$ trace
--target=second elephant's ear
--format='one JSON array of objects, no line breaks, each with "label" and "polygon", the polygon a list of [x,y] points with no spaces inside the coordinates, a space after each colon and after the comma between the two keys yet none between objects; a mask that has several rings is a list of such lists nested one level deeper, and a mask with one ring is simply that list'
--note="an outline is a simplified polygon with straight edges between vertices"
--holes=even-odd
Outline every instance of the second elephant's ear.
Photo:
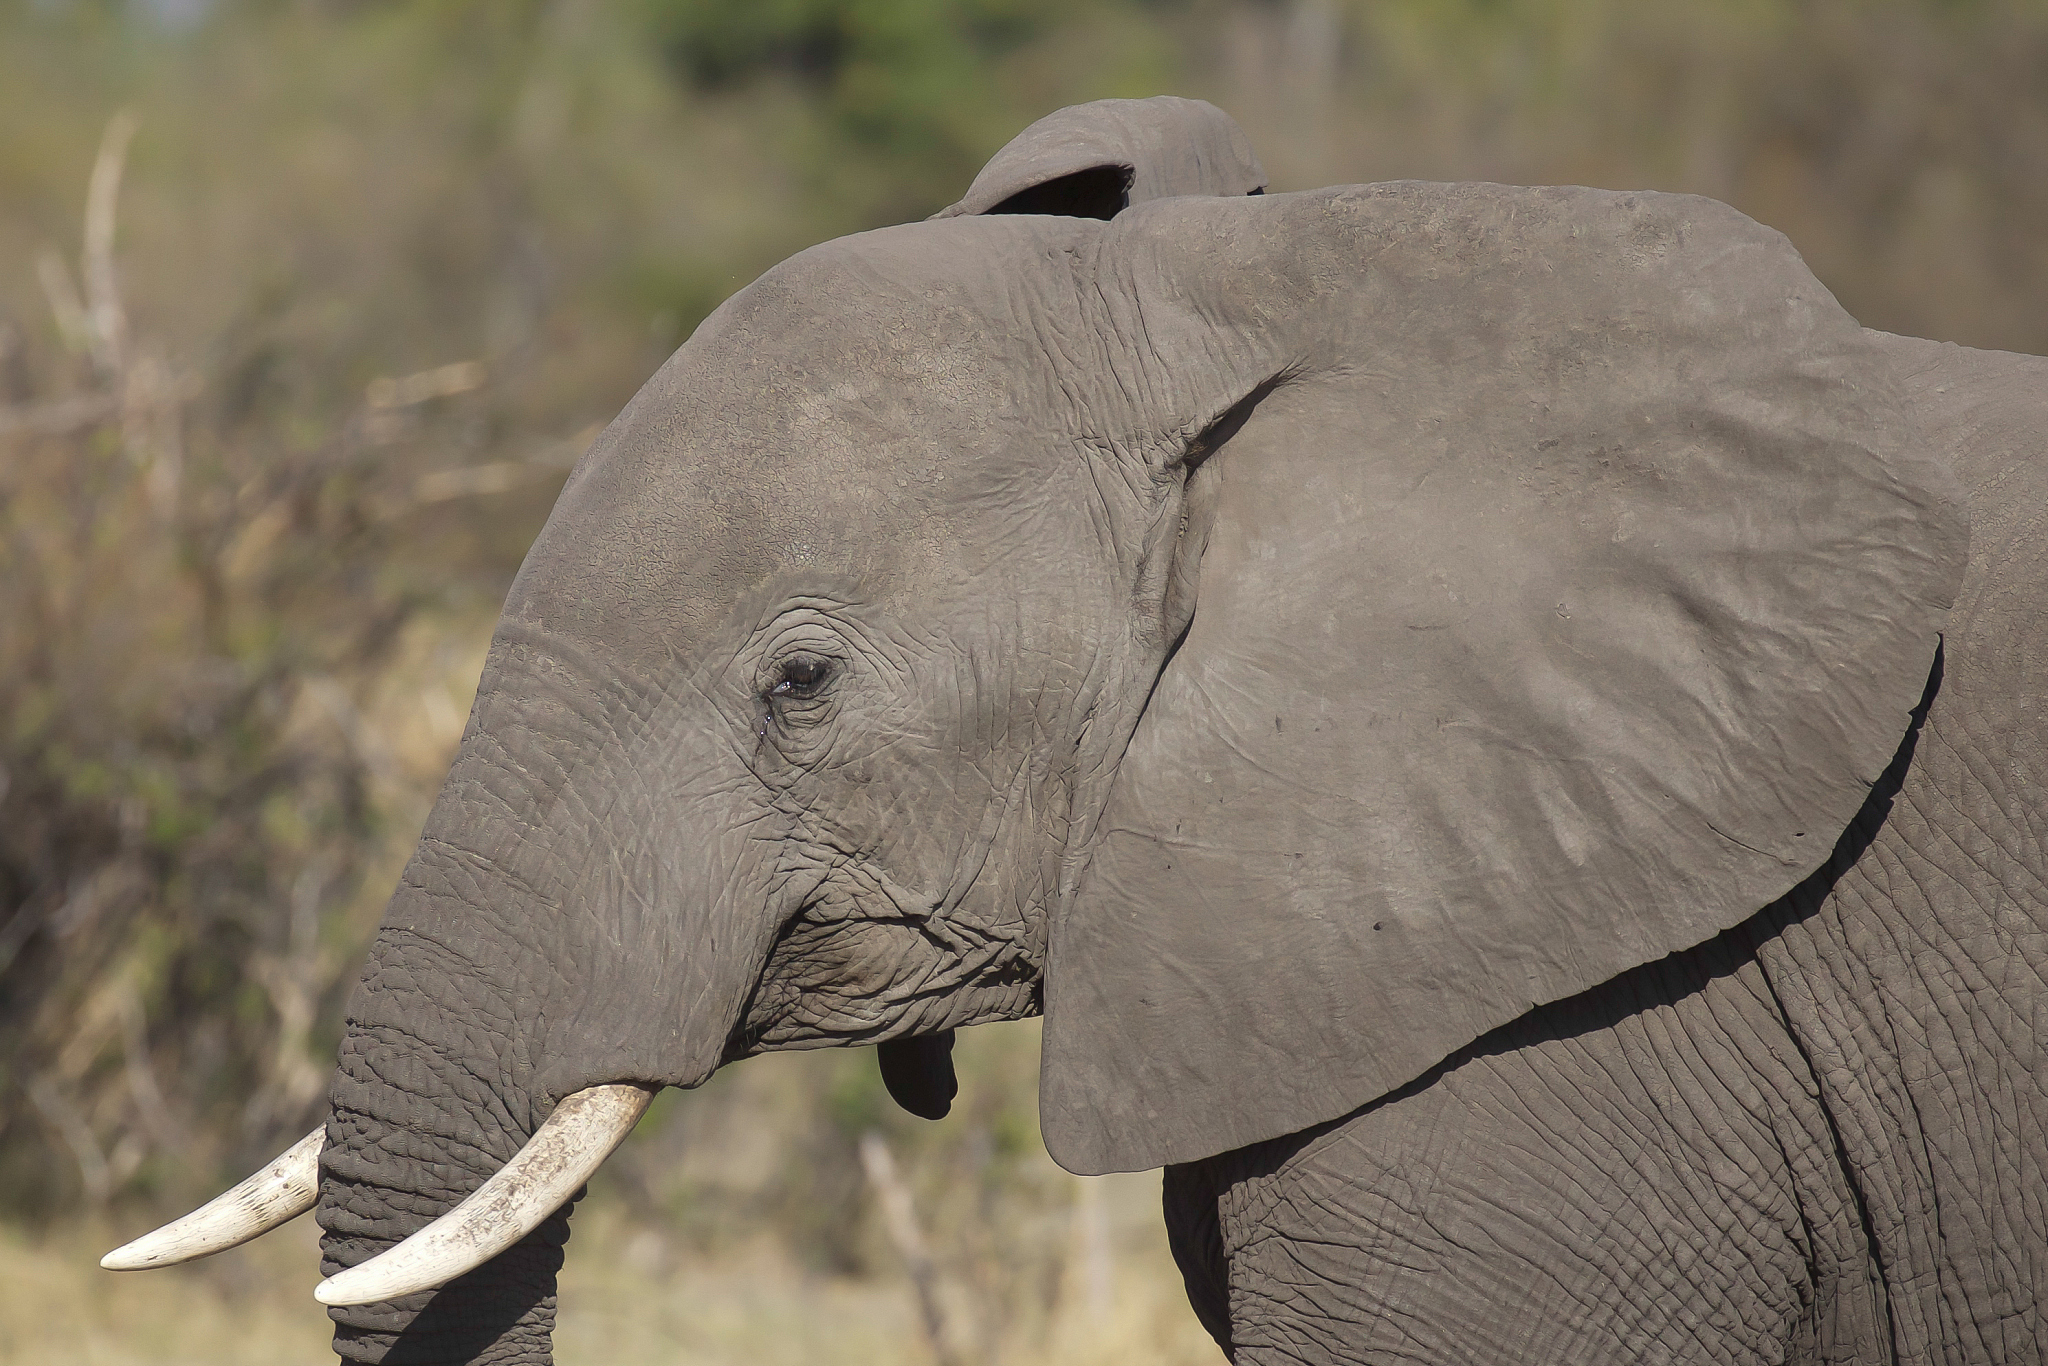
[{"label": "second elephant's ear", "polygon": [[1118,219],[1103,250],[1154,377],[1210,435],[1193,441],[1178,556],[1195,577],[1192,622],[1155,683],[1050,933],[1041,1116],[1052,1155],[1077,1172],[1136,1169],[1198,1158],[1336,1118],[1405,1084],[1493,1028],[1738,924],[1821,866],[1909,729],[1964,562],[1967,534],[1957,489],[1897,400],[1896,366],[1814,280],[1784,239],[1716,203],[1673,196],[1406,184],[1232,201],[1178,200]]},{"label": "second elephant's ear", "polygon": [[1203,101],[1161,96],[1142,100],[1103,100],[1062,109],[1033,123],[996,154],[975,179],[962,199],[933,217],[1003,213],[1027,213],[1110,219],[1129,205],[1181,195],[1238,196],[1263,193],[1266,177],[1240,127],[1217,107]]}]

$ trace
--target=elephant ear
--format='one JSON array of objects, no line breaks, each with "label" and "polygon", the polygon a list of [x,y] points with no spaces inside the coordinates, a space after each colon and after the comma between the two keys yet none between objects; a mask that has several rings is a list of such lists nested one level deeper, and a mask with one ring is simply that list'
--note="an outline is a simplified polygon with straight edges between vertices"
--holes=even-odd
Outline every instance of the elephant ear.
[{"label": "elephant ear", "polygon": [[1155,684],[1050,931],[1041,1109],[1048,1147],[1072,1171],[1132,1170],[1207,1156],[1336,1118],[1405,1085],[1494,1027],[1739,924],[1820,867],[1896,750],[1925,687],[1968,544],[1960,493],[1897,403],[1895,365],[1815,281],[1782,237],[1709,200],[1488,186],[1389,185],[1222,204],[1182,200],[1118,220],[1108,246],[1166,383],[1227,385],[1220,398],[1180,395],[1215,451],[1187,477],[1178,575],[1196,577],[1192,621]]},{"label": "elephant ear", "polygon": [[1046,214],[1111,219],[1131,204],[1183,195],[1236,196],[1263,193],[1266,178],[1242,130],[1228,115],[1205,101],[1162,96],[1140,100],[1103,100],[1062,109],[1033,123],[997,153],[978,175],[962,199],[933,217],[1005,213]]}]

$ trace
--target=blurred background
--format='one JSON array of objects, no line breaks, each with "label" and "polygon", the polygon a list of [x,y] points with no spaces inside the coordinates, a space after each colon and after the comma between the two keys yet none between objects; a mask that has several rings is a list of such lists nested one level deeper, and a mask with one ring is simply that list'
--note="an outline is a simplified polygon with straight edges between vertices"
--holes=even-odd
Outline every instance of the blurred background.
[{"label": "blurred background", "polygon": [[[985,157],[1036,116],[1087,98],[1176,93],[1210,98],[1243,122],[1279,190],[1411,176],[1649,187],[1711,194],[1786,232],[1845,305],[1869,325],[1983,346],[2048,353],[2048,0],[399,0],[0,0],[0,1363],[326,1360],[311,1221],[192,1269],[119,1279],[95,1269],[98,1253],[231,1182],[317,1121],[345,991],[461,730],[498,602],[575,456],[716,303],[778,259],[825,237],[925,216],[958,196]],[[1188,1311],[1157,1226],[1157,1175],[1079,1181],[1051,1165],[1037,1139],[1034,1024],[964,1036],[955,1115],[926,1125],[888,1103],[868,1049],[756,1059],[662,1102],[592,1187],[563,1282],[563,1362],[1219,1362]]]}]

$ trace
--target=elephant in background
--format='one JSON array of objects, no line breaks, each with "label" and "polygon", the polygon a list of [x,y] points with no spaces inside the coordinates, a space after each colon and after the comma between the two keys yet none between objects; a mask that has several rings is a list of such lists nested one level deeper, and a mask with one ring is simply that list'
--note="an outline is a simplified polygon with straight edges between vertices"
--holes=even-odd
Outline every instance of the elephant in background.
[{"label": "elephant in background", "polygon": [[661,1086],[696,1086],[723,1063],[777,1048],[878,1043],[891,1092],[918,1114],[944,1113],[952,1029],[1043,1012],[1042,1125],[1053,1156],[1079,1173],[1166,1167],[1166,1218],[1195,1309],[1234,1362],[2035,1361],[2042,1355],[2048,1095],[2035,1057],[2048,1015],[2042,667],[2048,664],[2048,361],[1891,337],[1858,327],[1776,234],[1709,200],[1660,194],[1405,183],[1272,195],[1241,132],[1210,105],[1164,99],[1079,106],[1033,125],[938,218],[822,244],[775,268],[708,318],[583,457],[510,593],[460,750],[353,996],[324,1129],[216,1205],[108,1257],[123,1267],[203,1255],[317,1203],[338,1353],[357,1362],[546,1362],[571,1196]]}]

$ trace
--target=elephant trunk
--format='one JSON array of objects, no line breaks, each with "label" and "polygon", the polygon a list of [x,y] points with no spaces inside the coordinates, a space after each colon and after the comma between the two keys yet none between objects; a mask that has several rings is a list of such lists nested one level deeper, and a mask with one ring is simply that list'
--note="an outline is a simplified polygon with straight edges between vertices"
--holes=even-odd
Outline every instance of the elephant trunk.
[{"label": "elephant trunk", "polygon": [[513,1246],[574,1199],[588,1179],[644,1113],[656,1089],[629,1083],[588,1088],[565,1098],[514,1158],[456,1207],[389,1250],[322,1283],[314,1294],[321,1303],[336,1306],[373,1305],[441,1286],[476,1269]]},{"label": "elephant trunk", "polygon": [[[668,853],[704,845],[633,810],[609,821],[604,807],[631,799],[637,781],[570,687],[507,686],[501,650],[469,734],[386,913],[347,1011],[319,1171],[323,1266],[338,1355],[353,1362],[547,1362],[570,1197],[662,1084],[693,1085],[715,1068],[742,986],[719,991],[712,954],[653,932],[696,924]],[[447,1215],[505,1172],[459,1215],[373,1268],[363,1266]]]},{"label": "elephant trunk", "polygon": [[[516,1154],[532,1132],[532,1099],[480,1074],[470,1058],[374,1020],[351,1020],[333,1087],[317,1217],[323,1228],[321,1273],[330,1277],[377,1257],[453,1208]],[[346,1361],[394,1363],[490,1363],[494,1366],[533,1366],[550,1361],[556,1281],[568,1232],[566,1204],[513,1246],[478,1268],[440,1287],[376,1303],[331,1308],[336,1353]],[[427,970],[424,981],[447,983],[447,975]]]},{"label": "elephant trunk", "polygon": [[721,812],[703,802],[695,823],[650,816],[646,778],[618,753],[625,722],[612,693],[581,687],[559,662],[500,639],[468,735],[385,915],[348,1008],[326,1123],[241,1186],[193,1214],[109,1254],[104,1265],[126,1271],[194,1259],[247,1240],[317,1204],[336,1352],[352,1362],[546,1362],[569,1204],[662,1085],[696,1086],[717,1067],[775,928],[751,924],[712,894],[751,872],[745,833],[720,841]]},{"label": "elephant trunk", "polygon": [[[439,837],[450,806],[465,806],[460,762],[377,934],[350,1006],[331,1089],[317,1216],[324,1231],[322,1273],[330,1278],[378,1257],[448,1213],[518,1155],[552,1108],[537,1066],[548,1045],[533,1005],[521,995],[548,967],[508,929],[540,915],[533,888],[510,876],[491,850]],[[550,1360],[556,1274],[562,1264],[569,1206],[563,1205],[520,1240],[481,1266],[442,1285],[369,1303],[332,1307],[335,1351],[346,1361],[397,1363],[485,1363],[526,1366]]]}]

